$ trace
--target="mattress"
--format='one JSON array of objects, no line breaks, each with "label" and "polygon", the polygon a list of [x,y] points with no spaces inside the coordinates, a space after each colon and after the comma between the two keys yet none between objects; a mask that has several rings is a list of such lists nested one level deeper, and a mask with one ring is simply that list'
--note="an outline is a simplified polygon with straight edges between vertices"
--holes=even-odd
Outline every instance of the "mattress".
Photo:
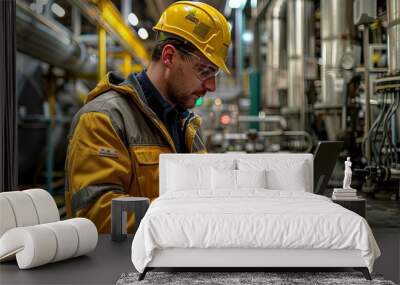
[{"label": "mattress", "polygon": [[137,231],[132,244],[132,262],[136,269],[141,273],[153,257],[155,250],[174,248],[207,249],[229,248],[264,249],[308,249],[359,250],[366,265],[371,272],[375,258],[380,257],[380,251],[369,226],[364,218],[334,203],[326,197],[306,192],[258,189],[248,189],[239,191],[225,191],[209,194],[197,191],[170,192],[165,194],[154,201],[143,219]]}]

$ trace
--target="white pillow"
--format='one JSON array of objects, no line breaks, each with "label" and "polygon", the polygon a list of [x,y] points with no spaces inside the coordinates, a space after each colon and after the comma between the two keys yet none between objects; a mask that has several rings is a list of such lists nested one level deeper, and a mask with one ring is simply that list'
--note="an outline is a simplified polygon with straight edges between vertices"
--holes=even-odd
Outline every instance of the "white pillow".
[{"label": "white pillow", "polygon": [[300,191],[306,191],[307,183],[307,173],[305,167],[305,162],[293,164],[289,167],[283,170],[279,169],[270,169],[266,171],[267,177],[267,189],[279,190]]},{"label": "white pillow", "polygon": [[226,169],[220,169],[212,168],[211,175],[212,173],[212,189],[215,190],[236,190],[237,186],[236,175],[236,170]]},{"label": "white pillow", "polygon": [[181,191],[197,189],[211,189],[211,177],[210,173],[211,171],[211,167],[201,166],[196,166],[190,165],[190,166],[183,164],[177,164],[172,162],[169,163],[167,185],[167,189],[170,191]]},{"label": "white pillow", "polygon": [[259,171],[261,169],[266,169],[266,174],[267,188],[273,190],[307,191],[308,184],[310,186],[309,177],[309,171],[307,162],[304,160],[297,160],[290,157],[279,156],[275,157],[267,158],[240,159],[237,161],[239,170]]},{"label": "white pillow", "polygon": [[237,180],[237,186],[239,189],[242,188],[267,188],[267,175],[266,177],[267,172],[264,168],[263,170],[236,170]]}]

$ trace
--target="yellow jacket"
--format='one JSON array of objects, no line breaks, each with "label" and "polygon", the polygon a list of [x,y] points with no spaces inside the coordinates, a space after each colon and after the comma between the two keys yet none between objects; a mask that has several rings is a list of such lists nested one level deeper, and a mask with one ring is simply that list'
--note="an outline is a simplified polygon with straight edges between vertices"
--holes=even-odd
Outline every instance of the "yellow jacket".
[{"label": "yellow jacket", "polygon": [[[95,223],[99,232],[104,233],[110,232],[111,210],[111,200],[116,197],[127,196],[147,197],[151,199],[158,197],[159,179],[158,167],[160,154],[176,152],[173,140],[164,125],[147,105],[143,92],[135,76],[131,74],[126,80],[110,72],[89,94],[84,105],[74,117],[68,139],[69,143],[65,167],[66,173],[66,182],[65,193],[67,216],[72,217],[76,216],[89,218]],[[207,152],[198,130],[202,120],[196,115],[193,114],[181,122],[184,130],[187,149],[191,152]],[[132,228],[134,218],[131,214],[128,223]]]}]

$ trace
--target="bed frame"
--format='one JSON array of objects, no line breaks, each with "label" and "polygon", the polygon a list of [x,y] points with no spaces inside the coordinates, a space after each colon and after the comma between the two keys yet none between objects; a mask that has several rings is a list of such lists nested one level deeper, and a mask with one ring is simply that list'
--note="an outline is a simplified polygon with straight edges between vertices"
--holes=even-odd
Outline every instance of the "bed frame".
[{"label": "bed frame", "polygon": [[[352,268],[362,272],[367,281],[372,279],[359,250],[340,250],[318,249],[248,249],[232,248],[220,249],[169,248],[155,251],[152,261],[148,264],[143,273],[139,274],[139,280],[143,280],[147,272],[155,269],[168,268],[182,268],[186,269],[202,268],[207,269],[228,268],[237,271],[255,271],[250,269],[284,268],[290,270],[290,268],[319,268],[333,269],[336,268]],[[204,155],[182,154],[168,154],[160,156],[160,195],[166,191],[165,187],[167,178],[167,161],[186,158],[192,161],[206,159],[208,163],[212,164],[214,160],[220,160],[224,155],[224,160],[253,157],[266,158],[272,156],[276,157],[277,154],[209,154]],[[309,174],[308,179],[309,183],[307,191],[313,192],[313,158],[312,154],[278,154],[278,155],[305,160],[307,164]]]},{"label": "bed frame", "polygon": [[172,249],[156,250],[154,253],[153,259],[139,276],[139,280],[143,280],[147,272],[157,268],[231,268],[240,271],[244,271],[256,268],[318,268],[339,268],[348,267],[362,272],[367,281],[372,279],[359,250],[333,250],[311,249],[239,249],[235,248],[227,249],[214,249],[170,248]]}]

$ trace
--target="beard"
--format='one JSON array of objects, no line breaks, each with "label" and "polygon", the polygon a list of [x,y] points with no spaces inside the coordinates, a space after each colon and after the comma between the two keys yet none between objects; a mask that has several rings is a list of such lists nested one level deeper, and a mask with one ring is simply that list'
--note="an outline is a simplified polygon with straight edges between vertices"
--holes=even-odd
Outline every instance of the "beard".
[{"label": "beard", "polygon": [[182,68],[177,67],[176,72],[172,73],[166,85],[166,94],[169,101],[185,109],[190,109],[194,107],[198,98],[204,96],[205,92],[202,90],[192,90],[193,86],[188,82],[184,80],[185,76],[184,76]]}]

